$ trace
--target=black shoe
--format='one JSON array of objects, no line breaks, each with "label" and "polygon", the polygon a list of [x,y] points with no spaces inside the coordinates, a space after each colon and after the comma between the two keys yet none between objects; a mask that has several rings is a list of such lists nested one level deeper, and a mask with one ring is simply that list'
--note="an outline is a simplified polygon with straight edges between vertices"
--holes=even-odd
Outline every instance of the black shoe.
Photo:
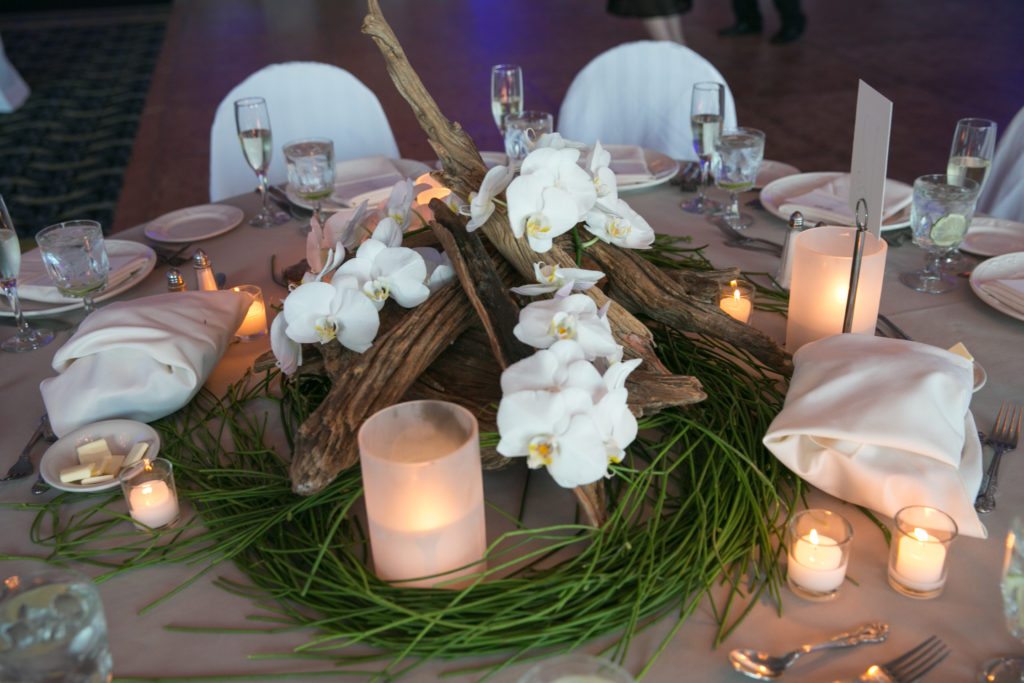
[{"label": "black shoe", "polygon": [[718,34],[724,37],[760,34],[763,28],[758,24],[753,24],[741,21],[733,25],[719,30]]},{"label": "black shoe", "polygon": [[781,29],[775,34],[771,38],[770,42],[774,44],[785,44],[793,42],[799,39],[802,35],[805,29],[806,20],[800,20],[799,22],[783,25]]}]

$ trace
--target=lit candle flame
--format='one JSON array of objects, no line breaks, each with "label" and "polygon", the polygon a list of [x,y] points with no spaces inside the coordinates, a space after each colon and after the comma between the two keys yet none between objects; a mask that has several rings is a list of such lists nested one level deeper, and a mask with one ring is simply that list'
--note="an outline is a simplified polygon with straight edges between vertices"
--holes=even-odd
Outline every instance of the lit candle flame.
[{"label": "lit candle flame", "polygon": [[820,543],[818,534],[816,529],[811,529],[808,535],[810,543],[816,545]]},{"label": "lit candle flame", "polygon": [[921,528],[915,528],[913,532],[913,536],[919,541],[926,542],[934,540],[927,532],[927,531]]}]

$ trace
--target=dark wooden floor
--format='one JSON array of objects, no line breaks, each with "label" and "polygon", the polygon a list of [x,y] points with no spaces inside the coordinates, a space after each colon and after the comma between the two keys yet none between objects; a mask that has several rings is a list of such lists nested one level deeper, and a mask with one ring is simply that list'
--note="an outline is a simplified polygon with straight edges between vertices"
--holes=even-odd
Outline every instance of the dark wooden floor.
[{"label": "dark wooden floor", "polygon": [[[732,21],[728,1],[698,0],[685,21],[687,43],[719,67],[735,95],[740,123],[767,132],[767,157],[793,163],[805,171],[848,169],[857,81],[861,77],[895,102],[889,175],[902,180],[944,169],[955,120],[965,116],[989,117],[1004,127],[1024,102],[1024,0],[804,0],[809,28],[801,42],[779,47],[766,40],[779,23],[770,3],[764,0],[766,32],[762,37],[718,38],[716,30]],[[162,55],[155,73],[117,213],[115,229],[139,223],[167,211],[207,200],[208,133],[216,106],[231,87],[265,64],[291,60],[315,60],[333,63],[353,72],[381,98],[404,157],[425,159],[433,156],[408,108],[393,89],[374,45],[358,31],[366,6],[358,0],[176,0]],[[382,0],[383,8],[424,81],[448,116],[461,122],[483,149],[498,148],[499,140],[490,117],[488,95],[489,66],[499,62],[516,62],[525,68],[527,106],[556,112],[573,75],[597,54],[622,42],[647,38],[641,23],[605,14],[602,0]]]}]

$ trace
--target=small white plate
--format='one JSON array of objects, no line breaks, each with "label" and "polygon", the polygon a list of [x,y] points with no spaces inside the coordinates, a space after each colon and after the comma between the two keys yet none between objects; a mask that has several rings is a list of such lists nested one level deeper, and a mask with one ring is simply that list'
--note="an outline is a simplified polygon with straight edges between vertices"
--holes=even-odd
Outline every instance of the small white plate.
[{"label": "small white plate", "polygon": [[150,445],[145,457],[153,460],[160,451],[160,440],[156,431],[147,424],[133,420],[121,419],[114,419],[94,423],[81,427],[69,433],[50,446],[43,455],[39,467],[40,476],[53,488],[69,492],[94,492],[107,490],[120,486],[116,475],[112,480],[92,485],[85,485],[61,482],[59,474],[62,469],[78,464],[77,447],[104,437],[113,455],[127,455],[136,442],[147,441]]},{"label": "small white plate", "polygon": [[983,216],[975,216],[972,220],[968,231],[959,248],[962,251],[980,256],[989,257],[1024,251],[1024,223],[998,218]]},{"label": "small white plate", "polygon": [[154,241],[169,243],[188,243],[206,239],[226,233],[241,223],[245,213],[237,207],[220,204],[207,204],[173,211],[151,221],[145,230],[145,236]]},{"label": "small white plate", "polygon": [[782,178],[799,174],[800,170],[794,166],[779,161],[769,160],[762,160],[755,182],[755,188],[762,188],[770,183]]},{"label": "small white plate", "polygon": [[972,272],[969,280],[972,290],[984,303],[1009,316],[1024,321],[1024,311],[1013,308],[997,300],[981,288],[981,284],[991,280],[1024,277],[1024,252],[1017,252],[1003,255],[988,259],[979,264]]},{"label": "small white plate", "polygon": [[[811,191],[836,178],[848,174],[837,172],[813,172],[811,173],[800,173],[783,177],[771,182],[764,186],[760,194],[760,200],[765,209],[774,215],[787,221],[789,216],[782,213],[780,207],[790,199]],[[881,228],[882,232],[908,227],[910,223],[910,205],[886,219]],[[905,190],[910,190],[909,186],[899,181],[888,179],[886,183],[888,187],[901,187]]]},{"label": "small white plate", "polygon": [[[427,165],[419,161],[407,159],[393,159],[392,161],[397,171],[406,178],[414,179],[431,170]],[[287,183],[284,187],[286,196],[291,203],[301,208],[311,211],[314,207],[313,203],[300,197]],[[348,207],[340,203],[332,197],[322,200],[320,209],[325,213],[332,213]],[[346,162],[338,162],[337,166]]]},{"label": "small white plate", "polygon": [[[118,295],[132,288],[144,280],[153,270],[157,260],[155,252],[148,246],[135,241],[105,239],[104,244],[109,255],[123,255],[142,254],[147,258],[142,266],[121,282],[104,290],[93,298],[95,302],[101,302]],[[83,304],[79,301],[63,304],[52,304],[21,299],[22,314],[27,318],[51,316],[82,308]],[[0,303],[0,317],[14,317],[5,297]],[[30,258],[41,259],[37,248],[22,255],[23,259]]]},{"label": "small white plate", "polygon": [[975,359],[973,362],[973,376],[974,382],[973,391],[976,392],[986,385],[988,377],[987,373],[983,366]]}]

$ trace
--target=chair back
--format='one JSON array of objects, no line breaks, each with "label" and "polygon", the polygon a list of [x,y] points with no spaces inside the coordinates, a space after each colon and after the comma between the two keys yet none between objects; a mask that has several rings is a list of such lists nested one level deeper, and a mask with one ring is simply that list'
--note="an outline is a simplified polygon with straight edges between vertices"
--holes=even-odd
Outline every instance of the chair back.
[{"label": "chair back", "polygon": [[724,128],[736,128],[737,121],[733,96],[720,72],[707,60],[691,49],[668,41],[638,41],[617,46],[596,57],[575,76],[561,106],[557,127],[564,137],[586,143],[633,144],[662,152],[676,159],[696,160],[690,124],[690,106],[693,84],[702,81],[716,81],[725,85]]},{"label": "chair back", "polygon": [[238,140],[233,102],[241,98],[259,96],[266,100],[271,123],[273,150],[268,175],[271,184],[285,182],[287,175],[282,146],[291,140],[309,137],[325,137],[333,140],[336,161],[377,155],[398,158],[398,148],[384,111],[374,93],[349,72],[332,65],[313,62],[290,62],[270,65],[252,74],[228,93],[219,105],[211,128],[209,193],[211,202],[252,191],[257,185],[256,177],[244,158]]},{"label": "chair back", "polygon": [[992,164],[977,206],[978,213],[1020,222],[1024,222],[1024,107],[1015,116],[998,141]]}]

